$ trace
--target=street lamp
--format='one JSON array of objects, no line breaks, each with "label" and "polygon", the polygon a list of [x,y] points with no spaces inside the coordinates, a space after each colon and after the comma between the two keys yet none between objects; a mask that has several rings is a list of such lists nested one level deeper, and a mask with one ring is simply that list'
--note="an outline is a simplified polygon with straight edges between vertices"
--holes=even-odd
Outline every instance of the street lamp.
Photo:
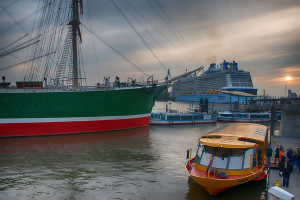
[{"label": "street lamp", "polygon": [[289,76],[288,76],[286,77],[285,78],[285,82],[286,80],[285,85],[285,99],[287,96],[287,92],[286,94],[287,90],[287,85],[288,81],[292,80],[293,79]]}]

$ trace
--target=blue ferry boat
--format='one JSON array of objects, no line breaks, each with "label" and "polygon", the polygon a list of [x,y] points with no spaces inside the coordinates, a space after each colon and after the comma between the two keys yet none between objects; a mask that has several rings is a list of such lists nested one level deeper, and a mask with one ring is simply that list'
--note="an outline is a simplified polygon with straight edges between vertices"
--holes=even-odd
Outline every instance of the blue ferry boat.
[{"label": "blue ferry boat", "polygon": [[267,122],[271,121],[271,114],[267,112],[237,112],[225,111],[223,112],[219,112],[217,117],[217,121],[228,122],[247,122],[245,123],[254,122]]},{"label": "blue ferry boat", "polygon": [[222,91],[237,91],[246,93],[254,95],[257,95],[257,88],[254,88],[251,76],[249,72],[239,69],[237,61],[229,62],[224,61],[218,65],[215,63],[210,64],[208,70],[199,75],[195,73],[187,77],[174,82],[171,94],[173,98],[177,101],[190,102],[198,102],[202,99],[208,99],[208,103],[223,103],[236,102],[238,101],[242,103],[246,101],[245,97],[241,97],[231,96],[231,98],[229,94],[222,93]]},{"label": "blue ferry boat", "polygon": [[175,124],[173,125],[186,124],[193,124],[210,123],[214,123],[218,120],[217,119],[216,115],[206,114],[198,113],[194,112],[190,113],[191,112],[185,113],[181,113],[177,112],[179,113],[151,113],[150,121],[149,124],[154,125],[168,125]]}]

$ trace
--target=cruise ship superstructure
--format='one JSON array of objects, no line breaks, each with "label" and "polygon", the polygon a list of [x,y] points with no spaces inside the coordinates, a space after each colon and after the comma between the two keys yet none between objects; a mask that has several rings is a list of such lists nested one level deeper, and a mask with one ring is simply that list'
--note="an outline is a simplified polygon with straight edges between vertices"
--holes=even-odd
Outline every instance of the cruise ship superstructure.
[{"label": "cruise ship superstructure", "polygon": [[[219,92],[222,91],[239,91],[247,93],[254,95],[257,95],[257,88],[254,88],[250,72],[245,71],[238,68],[238,63],[234,61],[231,62],[224,61],[218,65],[215,63],[210,64],[208,70],[199,75],[195,73],[192,75],[183,79],[174,82],[172,92],[172,96],[176,101],[197,102],[201,99],[208,99],[208,102],[221,103],[229,103],[230,99],[229,95]],[[232,97],[234,102],[236,97]],[[241,102],[245,99],[241,98]]]}]

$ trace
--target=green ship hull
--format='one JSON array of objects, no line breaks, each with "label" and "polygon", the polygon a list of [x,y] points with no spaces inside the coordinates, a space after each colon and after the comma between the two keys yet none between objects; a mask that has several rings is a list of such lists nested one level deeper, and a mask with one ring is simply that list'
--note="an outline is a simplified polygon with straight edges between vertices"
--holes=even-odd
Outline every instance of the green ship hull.
[{"label": "green ship hull", "polygon": [[148,126],[151,113],[155,100],[162,91],[166,89],[166,85],[119,88],[111,90],[79,91],[75,92],[55,91],[50,92],[45,89],[37,89],[26,93],[25,89],[21,92],[14,91],[0,92],[0,98],[1,113],[0,122],[0,137],[28,136],[41,135],[68,134],[73,133],[96,132],[134,128]]}]

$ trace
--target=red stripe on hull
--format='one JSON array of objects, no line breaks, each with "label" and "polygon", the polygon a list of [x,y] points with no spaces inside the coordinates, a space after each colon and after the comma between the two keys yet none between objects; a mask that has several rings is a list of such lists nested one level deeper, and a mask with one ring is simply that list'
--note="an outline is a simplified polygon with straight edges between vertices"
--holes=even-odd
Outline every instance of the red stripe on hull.
[{"label": "red stripe on hull", "polygon": [[150,117],[143,117],[141,118],[122,119],[114,120],[90,121],[83,121],[61,122],[52,122],[30,123],[12,123],[0,124],[0,137],[6,137],[27,136],[33,136],[52,135],[65,134],[80,133],[93,132],[97,132],[126,129],[142,127],[148,126]]}]

